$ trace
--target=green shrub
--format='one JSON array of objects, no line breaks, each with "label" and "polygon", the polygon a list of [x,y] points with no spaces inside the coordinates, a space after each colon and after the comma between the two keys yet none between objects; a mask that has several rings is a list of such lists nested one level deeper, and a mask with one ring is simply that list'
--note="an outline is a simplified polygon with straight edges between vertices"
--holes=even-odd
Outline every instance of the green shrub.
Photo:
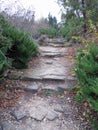
[{"label": "green shrub", "polygon": [[56,37],[57,33],[57,30],[55,28],[51,28],[48,30],[48,34],[50,38],[52,38]]},{"label": "green shrub", "polygon": [[[63,26],[62,25],[59,32],[61,36],[65,37],[68,42],[70,39],[72,39],[73,35],[74,36],[80,35],[78,34],[81,32],[81,28],[83,25],[82,20],[83,19],[79,20],[77,18],[73,18],[67,21],[66,22]],[[80,29],[80,32],[79,31]]]},{"label": "green shrub", "polygon": [[0,51],[0,77],[1,79],[3,77],[3,73],[7,68],[11,66],[11,60],[7,58],[1,50]]},{"label": "green shrub", "polygon": [[12,40],[7,38],[2,35],[2,32],[0,35],[0,49],[4,54],[5,56],[9,48],[10,49],[12,45]]},{"label": "green shrub", "polygon": [[36,55],[38,52],[37,46],[34,42],[30,40],[28,35],[26,33],[19,30],[17,30],[14,28],[7,28],[5,31],[6,37],[11,38],[12,40],[12,45],[11,49],[9,49],[7,53],[8,53],[8,57],[13,58],[11,59],[15,59],[13,61],[13,66],[17,68],[23,68],[27,67],[28,62],[32,56]]},{"label": "green shrub", "polygon": [[91,122],[95,129],[96,130],[98,129],[98,123],[97,125],[98,119],[98,117],[93,115],[95,115],[95,112],[97,116],[98,112],[98,46],[94,44],[88,46],[87,47],[79,52],[77,58],[76,69],[75,69],[78,81],[77,92],[76,97],[78,102],[86,102],[84,101],[88,102],[91,107],[91,110],[88,116],[88,118]]},{"label": "green shrub", "polygon": [[98,111],[98,46],[96,45],[89,45],[89,46],[85,48],[86,49],[80,51],[77,57],[76,69],[75,69],[78,81],[79,85],[78,83],[78,88],[77,97],[78,101],[83,102],[81,101],[86,101],[90,104],[92,105],[93,110]]},{"label": "green shrub", "polygon": [[57,33],[57,30],[54,28],[49,28],[45,29],[41,29],[38,31],[42,34],[45,34],[49,36],[51,38],[52,38],[56,37]]},{"label": "green shrub", "polygon": [[39,29],[39,32],[42,34],[47,34],[48,33],[48,29],[47,29],[41,28],[43,29]]},{"label": "green shrub", "polygon": [[[28,62],[32,56],[36,55],[38,52],[37,45],[31,40],[29,38],[28,34],[22,31],[18,30],[15,28],[10,26],[1,15],[0,18],[0,59],[1,57],[0,62],[0,74],[3,73],[5,67],[6,69],[9,65],[9,61],[11,63],[10,61],[12,61],[12,65],[17,68],[24,68],[28,66]],[[8,60],[11,59],[13,60]]]},{"label": "green shrub", "polygon": [[0,80],[3,76],[3,74],[5,70],[11,66],[11,64],[12,60],[7,57],[7,53],[8,49],[10,49],[12,45],[12,44],[11,41],[12,43],[11,39],[6,38],[8,37],[3,36],[3,31],[2,24],[5,26],[7,26],[7,22],[3,20],[5,19],[1,16],[0,17]]}]

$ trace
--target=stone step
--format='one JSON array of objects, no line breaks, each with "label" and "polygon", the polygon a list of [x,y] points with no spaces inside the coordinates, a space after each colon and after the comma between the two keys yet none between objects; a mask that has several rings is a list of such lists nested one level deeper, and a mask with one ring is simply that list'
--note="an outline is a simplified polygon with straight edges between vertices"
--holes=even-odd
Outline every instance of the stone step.
[{"label": "stone step", "polygon": [[65,39],[61,39],[57,38],[59,39],[55,38],[57,39],[48,39],[47,41],[48,43],[61,44],[65,44],[66,40]]},{"label": "stone step", "polygon": [[50,42],[48,46],[57,47],[65,47],[67,45],[65,44],[55,44]]},{"label": "stone step", "polygon": [[32,69],[26,69],[28,70],[20,71],[18,71],[14,70],[9,72],[11,73],[8,73],[7,78],[13,80],[20,80],[18,79],[25,81],[47,81],[45,82],[50,81],[57,81],[55,82],[59,81],[66,82],[67,81],[71,82],[72,81],[76,81],[76,78],[71,76],[63,75],[63,73],[57,74],[56,73],[52,74],[52,73],[49,74],[45,73],[47,74],[43,73],[38,74],[36,73],[32,73],[34,72],[30,70]]},{"label": "stone step", "polygon": [[63,92],[64,91],[68,91],[72,89],[72,87],[74,87],[76,85],[77,81],[78,80],[74,79],[71,78],[63,80],[59,79],[48,79],[50,78],[46,79],[38,79],[37,77],[37,79],[26,77],[22,78],[21,76],[21,79],[19,74],[19,78],[17,75],[17,79],[16,78],[15,79],[16,75],[14,76],[13,74],[13,78],[10,74],[9,76],[9,79],[14,80],[19,80],[17,81],[21,80],[22,80],[22,81],[24,84],[24,86],[18,85],[13,86],[14,89],[20,89],[28,92],[35,93],[36,93],[40,90],[38,89],[44,90],[55,91],[59,91]]}]

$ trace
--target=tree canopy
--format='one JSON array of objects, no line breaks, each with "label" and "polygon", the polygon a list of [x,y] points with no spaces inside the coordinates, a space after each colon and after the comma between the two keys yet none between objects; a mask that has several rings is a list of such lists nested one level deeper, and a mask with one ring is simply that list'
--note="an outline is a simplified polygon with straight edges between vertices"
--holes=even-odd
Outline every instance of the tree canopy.
[{"label": "tree canopy", "polygon": [[90,0],[58,0],[58,2],[62,7],[62,20],[67,27],[70,31],[71,36],[72,35],[78,31],[81,30],[82,32],[83,34],[83,32],[86,33],[89,27],[89,21],[91,21],[97,28],[98,24],[98,19],[97,15],[98,9],[98,0],[92,0],[94,1]]}]

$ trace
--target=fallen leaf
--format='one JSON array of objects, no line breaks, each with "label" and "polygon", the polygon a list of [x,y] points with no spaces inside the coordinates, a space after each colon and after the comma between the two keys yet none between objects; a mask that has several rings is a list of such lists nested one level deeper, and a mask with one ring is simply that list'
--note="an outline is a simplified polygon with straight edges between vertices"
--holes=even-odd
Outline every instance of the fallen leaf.
[{"label": "fallen leaf", "polygon": [[86,108],[88,106],[87,102],[85,102],[84,105]]},{"label": "fallen leaf", "polygon": [[64,91],[65,96],[67,93],[67,91]]}]

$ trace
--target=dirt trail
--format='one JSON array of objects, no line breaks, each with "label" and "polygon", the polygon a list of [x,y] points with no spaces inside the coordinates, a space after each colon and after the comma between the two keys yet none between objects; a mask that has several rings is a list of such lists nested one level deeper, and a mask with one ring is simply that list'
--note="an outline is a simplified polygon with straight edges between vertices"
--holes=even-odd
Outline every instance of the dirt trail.
[{"label": "dirt trail", "polygon": [[9,75],[9,79],[17,80],[21,80],[23,84],[15,84],[14,83],[13,88],[18,89],[24,91],[24,94],[22,95],[20,100],[16,106],[16,107],[11,108],[0,112],[0,130],[86,130],[86,122],[84,122],[82,118],[78,117],[78,108],[74,105],[77,105],[73,102],[73,98],[70,96],[69,92],[72,86],[76,85],[76,79],[72,75],[73,66],[71,54],[69,50],[72,49],[73,52],[74,50],[70,47],[65,47],[65,43],[58,43],[54,42],[56,43],[49,43],[46,45],[42,45],[38,48],[40,48],[40,56],[38,57],[32,58],[32,59],[29,64],[29,68],[21,71],[17,70],[12,70]]}]

